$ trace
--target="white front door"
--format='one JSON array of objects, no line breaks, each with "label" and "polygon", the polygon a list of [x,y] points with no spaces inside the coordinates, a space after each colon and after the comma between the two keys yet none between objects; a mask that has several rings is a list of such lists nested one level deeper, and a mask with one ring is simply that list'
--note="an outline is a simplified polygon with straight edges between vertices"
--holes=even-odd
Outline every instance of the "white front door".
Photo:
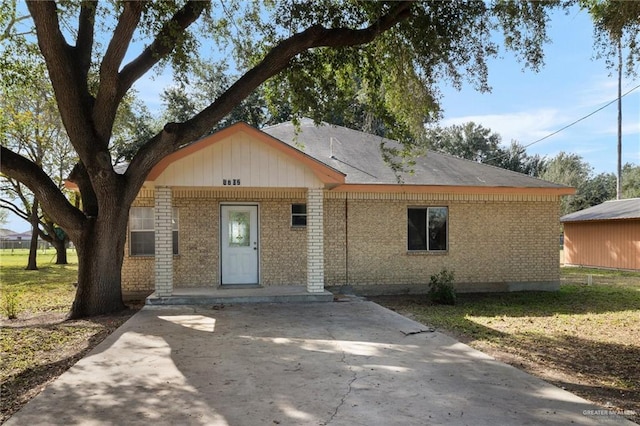
[{"label": "white front door", "polygon": [[221,205],[221,285],[246,284],[258,284],[258,205]]}]

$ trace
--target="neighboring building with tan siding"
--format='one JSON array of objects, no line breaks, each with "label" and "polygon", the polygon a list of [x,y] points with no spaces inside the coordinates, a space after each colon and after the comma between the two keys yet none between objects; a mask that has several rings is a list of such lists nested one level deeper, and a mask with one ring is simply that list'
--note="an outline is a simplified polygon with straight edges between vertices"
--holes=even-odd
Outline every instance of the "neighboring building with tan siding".
[{"label": "neighboring building with tan siding", "polygon": [[640,198],[608,201],[599,205],[563,216],[561,220],[564,226],[564,250],[565,264],[569,265],[630,270],[640,270]]},{"label": "neighboring building with tan siding", "polygon": [[383,159],[381,144],[394,148],[398,143],[361,132],[330,125],[315,126],[310,120],[303,120],[297,130],[290,122],[258,130],[240,122],[190,145],[164,159],[152,170],[132,207],[123,270],[123,294],[156,293],[158,297],[170,296],[174,288],[233,288],[239,286],[306,286],[309,293],[346,289],[365,294],[426,292],[430,276],[444,268],[454,271],[458,288],[463,291],[504,291],[557,288],[559,277],[557,238],[560,197],[573,193],[573,189],[513,172],[433,152],[417,157],[411,171],[395,172]]}]

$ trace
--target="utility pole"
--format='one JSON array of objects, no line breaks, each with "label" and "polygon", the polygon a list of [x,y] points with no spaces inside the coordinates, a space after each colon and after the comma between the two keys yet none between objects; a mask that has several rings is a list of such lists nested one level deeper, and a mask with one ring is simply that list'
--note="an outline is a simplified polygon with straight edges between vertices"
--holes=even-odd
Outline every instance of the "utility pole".
[{"label": "utility pole", "polygon": [[622,96],[622,66],[623,68],[621,34],[618,37],[618,111],[617,134],[617,174],[616,197],[619,201],[622,197],[622,104],[621,100]]}]

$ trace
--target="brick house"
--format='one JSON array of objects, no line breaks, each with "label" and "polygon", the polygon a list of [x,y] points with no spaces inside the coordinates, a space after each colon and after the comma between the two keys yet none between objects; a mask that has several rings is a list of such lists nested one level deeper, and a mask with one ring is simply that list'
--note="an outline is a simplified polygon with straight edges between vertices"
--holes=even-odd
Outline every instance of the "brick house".
[{"label": "brick house", "polygon": [[458,288],[463,291],[505,291],[558,288],[559,272],[557,237],[560,196],[573,193],[573,189],[513,172],[433,152],[415,159],[411,172],[395,172],[382,158],[381,143],[393,148],[397,143],[372,135],[332,125],[315,126],[310,120],[302,120],[299,130],[290,122],[258,130],[240,122],[169,155],[152,170],[132,207],[123,270],[123,294],[155,293],[158,297],[171,296],[178,289],[303,286],[309,294],[347,287],[362,294],[424,292],[430,276],[445,267],[454,271]]}]

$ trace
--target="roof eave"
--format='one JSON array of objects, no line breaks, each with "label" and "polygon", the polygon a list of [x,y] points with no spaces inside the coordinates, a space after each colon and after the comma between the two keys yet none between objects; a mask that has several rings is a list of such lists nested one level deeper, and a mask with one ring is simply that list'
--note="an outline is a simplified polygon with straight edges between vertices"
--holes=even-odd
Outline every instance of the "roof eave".
[{"label": "roof eave", "polygon": [[500,186],[440,185],[393,184],[353,184],[346,183],[335,187],[331,191],[338,192],[378,192],[391,193],[395,192],[404,193],[462,193],[485,194],[525,194],[546,195],[561,196],[575,194],[575,189],[568,187],[510,187]]}]

